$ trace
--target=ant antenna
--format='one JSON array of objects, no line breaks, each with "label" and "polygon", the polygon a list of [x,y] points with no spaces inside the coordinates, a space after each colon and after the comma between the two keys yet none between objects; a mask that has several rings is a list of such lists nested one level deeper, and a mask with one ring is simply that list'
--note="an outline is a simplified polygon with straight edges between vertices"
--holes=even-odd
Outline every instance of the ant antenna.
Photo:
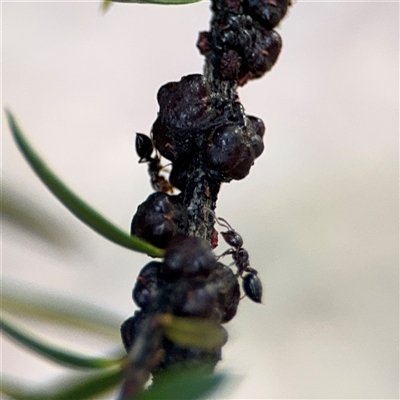
[{"label": "ant antenna", "polygon": [[[223,218],[222,217],[218,217],[217,220],[217,222],[219,225],[224,227],[231,231],[235,231],[231,225]],[[222,224],[221,222],[222,220]]]},{"label": "ant antenna", "polygon": [[166,165],[162,166],[161,170],[162,168],[162,170],[167,168],[168,167],[172,165],[172,162],[168,163]]},{"label": "ant antenna", "polygon": [[207,207],[204,208],[214,217],[215,222],[217,222],[217,224],[231,231],[235,231],[234,230],[230,224],[223,218],[221,217],[217,217],[214,211]]}]

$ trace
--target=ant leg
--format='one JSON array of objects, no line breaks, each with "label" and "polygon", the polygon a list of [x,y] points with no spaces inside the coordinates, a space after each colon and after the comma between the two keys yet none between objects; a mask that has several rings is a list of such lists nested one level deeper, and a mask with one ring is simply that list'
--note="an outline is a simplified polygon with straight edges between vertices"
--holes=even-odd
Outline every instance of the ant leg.
[{"label": "ant leg", "polygon": [[253,274],[256,275],[258,274],[258,271],[248,266],[248,268],[247,266],[244,270],[244,272],[248,272]]},{"label": "ant leg", "polygon": [[229,249],[227,250],[221,254],[222,255],[217,256],[217,260],[218,259],[226,255],[230,255],[234,254],[235,250],[233,249]]},{"label": "ant leg", "polygon": [[160,170],[163,170],[172,165],[172,161],[171,163],[169,163],[163,166],[160,166]]}]

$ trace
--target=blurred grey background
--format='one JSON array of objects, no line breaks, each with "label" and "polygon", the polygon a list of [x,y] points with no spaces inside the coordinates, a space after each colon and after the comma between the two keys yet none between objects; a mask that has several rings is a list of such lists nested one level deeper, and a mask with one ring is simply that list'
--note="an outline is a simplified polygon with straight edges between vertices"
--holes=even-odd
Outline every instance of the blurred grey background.
[{"label": "blurred grey background", "polygon": [[[262,307],[243,299],[237,317],[226,326],[230,335],[219,370],[232,374],[231,385],[214,397],[246,399],[288,398],[292,399],[345,398],[389,399],[399,397],[399,221],[398,216],[399,108],[399,4],[395,2],[321,2],[297,1],[279,27],[285,46],[273,71],[238,91],[247,113],[263,118],[267,126],[266,149],[245,180],[223,185],[216,214],[227,219],[243,237],[254,268],[259,270],[266,294]],[[151,192],[145,165],[138,165],[133,143],[135,131],[149,133],[157,113],[156,93],[159,87],[184,75],[202,71],[203,60],[195,47],[198,31],[208,29],[209,1],[185,6],[113,5],[105,16],[99,12],[99,2],[2,2],[2,105],[11,108],[29,138],[66,182],[92,205],[127,230],[136,208]],[[134,312],[131,292],[137,273],[149,259],[109,243],[76,220],[43,186],[17,151],[3,117],[2,128],[2,171],[4,183],[48,210],[77,240],[79,251],[59,252],[5,223],[2,238],[3,287],[12,284],[80,300],[114,311],[124,320]],[[25,353],[3,340],[2,371],[31,383],[50,381],[64,372]],[[92,354],[108,348],[98,342],[74,340],[74,344]],[[58,331],[59,339],[68,344],[68,335]]]}]

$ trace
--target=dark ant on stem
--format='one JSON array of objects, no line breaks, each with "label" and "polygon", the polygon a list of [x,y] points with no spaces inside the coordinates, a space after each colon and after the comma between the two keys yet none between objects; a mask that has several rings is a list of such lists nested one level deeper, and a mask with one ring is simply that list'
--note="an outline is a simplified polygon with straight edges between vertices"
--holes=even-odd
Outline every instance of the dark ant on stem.
[{"label": "dark ant on stem", "polygon": [[[219,256],[231,255],[238,270],[237,275],[243,279],[242,286],[244,292],[251,300],[257,303],[261,303],[262,295],[262,286],[261,281],[258,276],[258,271],[250,267],[249,260],[249,255],[246,249],[243,248],[243,240],[240,234],[234,230],[230,224],[223,218],[215,216],[215,213],[210,210],[209,211],[213,216],[216,222],[221,226],[228,230],[224,232],[220,232],[225,241],[231,247]],[[242,274],[246,273],[246,275]]]},{"label": "dark ant on stem", "polygon": [[139,163],[148,163],[148,172],[150,176],[151,186],[157,191],[165,193],[173,193],[173,187],[164,176],[160,175],[160,171],[164,168],[161,164],[161,160],[160,156],[156,153],[155,157],[150,157],[154,150],[154,146],[151,138],[141,133],[136,133],[136,137],[135,144],[136,151],[139,157]]}]

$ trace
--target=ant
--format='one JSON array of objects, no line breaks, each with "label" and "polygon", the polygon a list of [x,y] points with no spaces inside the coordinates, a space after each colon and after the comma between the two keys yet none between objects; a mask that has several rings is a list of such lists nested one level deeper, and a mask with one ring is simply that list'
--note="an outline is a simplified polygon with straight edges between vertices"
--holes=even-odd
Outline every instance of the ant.
[{"label": "ant", "polygon": [[136,133],[136,138],[135,145],[136,151],[139,157],[139,163],[148,162],[148,172],[150,176],[151,186],[157,191],[165,193],[173,193],[173,187],[166,178],[160,175],[160,172],[163,168],[160,163],[161,159],[157,152],[156,153],[155,157],[151,157],[154,147],[152,139],[144,134]]},{"label": "ant", "polygon": [[[217,217],[213,211],[208,210],[213,216],[216,222],[221,226],[228,230],[224,232],[220,232],[225,241],[231,248],[227,250],[218,257],[221,257],[230,254],[232,257],[238,270],[237,275],[243,279],[242,286],[245,293],[251,300],[257,303],[261,303],[262,293],[262,286],[261,281],[258,276],[258,271],[250,267],[249,260],[249,255],[246,249],[243,248],[243,240],[240,234],[234,230],[230,224],[223,218]],[[242,275],[246,272],[246,275]]]}]

